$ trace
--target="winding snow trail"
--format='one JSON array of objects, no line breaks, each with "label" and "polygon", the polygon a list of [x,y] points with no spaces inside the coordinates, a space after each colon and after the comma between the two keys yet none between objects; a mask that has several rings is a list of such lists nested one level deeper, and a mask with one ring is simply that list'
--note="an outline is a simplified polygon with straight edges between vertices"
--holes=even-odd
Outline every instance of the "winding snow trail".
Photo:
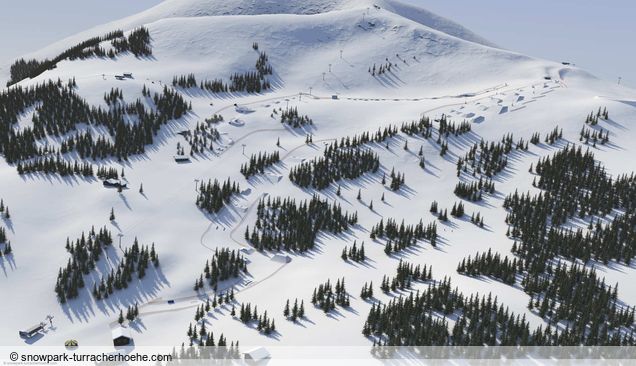
[{"label": "winding snow trail", "polygon": [[[485,89],[479,92],[449,96],[418,98],[406,98],[388,99],[345,97],[349,101],[386,101],[390,100],[409,101],[434,100],[448,98],[463,98],[461,102],[448,103],[421,112],[421,114],[431,113],[437,110],[476,102],[491,97],[493,93],[505,92],[538,85],[543,85],[544,81],[517,86],[500,85]],[[170,299],[174,304],[169,304],[160,297],[139,305],[139,317],[194,308],[200,306],[201,302],[209,296],[225,291],[234,286],[230,285],[221,290],[201,292],[197,294]],[[240,246],[248,248],[251,247],[234,238],[235,233],[243,224],[258,202],[269,194],[265,192],[252,202],[241,219],[230,232],[230,239]],[[304,95],[313,99],[318,99],[340,101],[331,97],[311,95],[306,93],[271,97],[242,104],[240,105],[251,105]],[[249,132],[236,139],[233,144],[225,150],[218,153],[217,157],[236,147],[237,143],[255,134],[264,132],[287,131],[286,127],[280,128],[258,129]],[[239,289],[235,290],[235,294],[244,292],[258,285],[271,278],[281,271],[289,263],[283,263],[268,275]],[[200,240],[201,245],[210,250],[215,250],[206,245],[204,241],[214,222],[210,222],[202,234]],[[174,195],[167,197],[162,204],[169,204],[177,197],[177,193],[192,183],[188,183],[178,189]],[[294,152],[309,145],[301,144],[288,151],[280,160],[284,160]],[[135,227],[151,218],[146,217],[126,227],[121,232]],[[213,114],[217,114],[233,107],[239,103],[232,103],[217,109]],[[315,142],[335,141],[335,138],[315,140]],[[214,169],[210,168],[201,173],[205,174]],[[558,87],[565,87],[560,81]],[[153,307],[160,308],[152,311]],[[188,304],[178,305],[186,302]],[[115,321],[110,325],[118,323]]]}]

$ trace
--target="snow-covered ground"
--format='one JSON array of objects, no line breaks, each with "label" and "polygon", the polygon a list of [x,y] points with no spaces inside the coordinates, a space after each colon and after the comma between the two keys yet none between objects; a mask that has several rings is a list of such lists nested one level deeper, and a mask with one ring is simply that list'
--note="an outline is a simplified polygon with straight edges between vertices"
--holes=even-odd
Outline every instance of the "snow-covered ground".
[{"label": "snow-covered ground", "polygon": [[[526,309],[529,297],[521,290],[493,280],[458,275],[456,267],[463,257],[490,249],[508,255],[513,242],[505,236],[503,199],[509,192],[534,190],[529,165],[570,142],[576,142],[587,113],[600,107],[608,108],[611,120],[599,122],[610,134],[610,144],[593,149],[596,156],[614,175],[636,171],[636,125],[636,91],[608,84],[579,69],[498,49],[458,25],[388,0],[373,3],[366,0],[293,2],[188,0],[167,1],[143,13],[82,33],[29,56],[48,57],[80,40],[108,30],[146,25],[152,35],[153,57],[140,59],[127,55],[116,58],[61,62],[58,67],[20,85],[30,85],[49,79],[76,77],[78,93],[92,105],[104,105],[103,95],[113,87],[122,89],[126,102],[140,97],[143,85],[159,92],[174,76],[193,72],[198,79],[223,77],[252,68],[257,57],[252,41],[268,54],[274,70],[273,91],[261,94],[220,97],[199,90],[181,91],[193,105],[193,113],[163,128],[156,144],[124,164],[108,163],[124,171],[130,188],[120,194],[97,181],[41,175],[21,176],[0,158],[0,196],[11,209],[12,220],[3,222],[13,246],[13,257],[0,259],[0,344],[24,345],[18,331],[53,314],[54,326],[32,344],[49,346],[74,338],[84,345],[110,345],[110,328],[121,308],[138,301],[142,318],[132,329],[137,346],[174,346],[186,341],[186,329],[201,301],[191,288],[216,247],[247,247],[243,235],[246,225],[254,226],[256,211],[252,209],[262,196],[309,199],[315,191],[302,189],[289,182],[288,170],[300,161],[320,155],[326,142],[395,124],[445,114],[454,122],[472,121],[472,132],[449,141],[449,153],[443,158],[433,142],[399,133],[389,146],[371,145],[380,158],[382,172],[342,183],[342,196],[336,197],[336,184],[318,194],[340,203],[345,211],[358,212],[360,223],[342,236],[320,235],[316,249],[304,254],[291,254],[291,263],[271,261],[272,252],[248,254],[250,276],[236,286],[236,300],[255,304],[276,319],[277,334],[268,337],[230,317],[227,305],[216,310],[207,319],[214,332],[244,345],[287,346],[299,345],[354,346],[370,344],[360,333],[371,305],[357,296],[365,281],[378,285],[384,275],[393,276],[400,258],[416,264],[432,265],[435,280],[449,275],[463,293],[491,293],[517,313],[525,313],[532,326],[544,322]],[[479,203],[464,202],[468,214],[479,211],[484,217],[485,229],[454,217],[447,223],[438,222],[439,244],[436,249],[424,242],[396,257],[383,254],[384,246],[369,239],[369,230],[382,218],[404,219],[406,223],[432,222],[437,218],[428,212],[433,199],[448,210],[458,199],[452,192],[457,181],[455,163],[478,140],[497,141],[508,132],[527,141],[534,132],[549,133],[558,124],[565,138],[554,146],[531,145],[528,152],[513,152],[506,170],[495,178],[497,194]],[[154,243],[161,262],[160,270],[105,301],[95,302],[86,287],[80,297],[60,306],[53,291],[57,271],[69,258],[64,246],[67,237],[75,238],[92,227],[105,226],[121,237],[122,246],[130,246],[136,236],[142,244]],[[195,156],[187,165],[174,162],[177,142],[185,142],[178,133],[217,113],[222,115],[220,151]],[[204,214],[195,204],[195,181],[229,177],[240,183],[243,193],[217,215]],[[312,289],[322,282],[344,277],[352,295],[351,308],[327,315],[309,305]],[[622,301],[635,306],[636,292],[632,290],[636,268],[615,264],[598,267],[609,283],[618,283]],[[252,153],[279,151],[283,162],[246,182],[238,169]],[[313,118],[314,126],[295,130],[282,125],[271,110],[290,106]],[[308,319],[295,324],[284,320],[282,310],[287,299],[305,299]],[[339,258],[343,247],[354,242],[364,241],[368,263],[352,265]],[[396,193],[382,186],[381,176],[392,169],[406,174],[406,186]],[[373,78],[367,69],[388,59],[397,65],[391,73]],[[101,263],[104,271],[120,253],[116,244]],[[420,169],[417,152],[422,145],[427,169]],[[134,79],[116,80],[113,75],[132,71]],[[390,297],[375,290],[376,297],[385,303]],[[306,133],[312,133],[314,144],[305,144]],[[113,206],[117,220],[108,221]],[[360,188],[363,200],[355,199]],[[19,123],[29,123],[27,114]],[[137,193],[143,182],[144,195]]]}]

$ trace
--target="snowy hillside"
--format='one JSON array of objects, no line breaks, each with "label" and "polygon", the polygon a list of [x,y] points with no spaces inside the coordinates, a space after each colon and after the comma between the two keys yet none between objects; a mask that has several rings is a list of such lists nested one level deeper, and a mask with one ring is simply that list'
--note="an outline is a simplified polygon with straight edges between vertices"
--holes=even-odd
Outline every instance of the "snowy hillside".
[{"label": "snowy hillside", "polygon": [[[628,314],[636,302],[634,217],[636,182],[628,177],[636,168],[636,91],[604,82],[581,69],[500,49],[459,25],[428,12],[391,0],[316,0],[297,2],[274,0],[167,0],[150,10],[75,35],[25,57],[27,63],[14,76],[3,66],[2,85],[13,80],[0,94],[0,193],[5,208],[0,223],[0,284],[2,321],[0,343],[9,346],[59,346],[71,338],[86,346],[112,346],[111,332],[121,312],[138,305],[138,318],[122,323],[131,330],[135,346],[161,346],[167,349],[189,343],[188,326],[201,325],[248,350],[251,346],[281,347],[294,346],[369,346],[395,339],[384,333],[363,334],[377,306],[449,281],[465,298],[490,294],[511,313],[525,317],[530,333],[538,327],[563,332],[571,321],[546,308],[568,303],[562,298],[552,304],[527,306],[549,297],[545,282],[529,288],[531,274],[554,275],[542,266],[584,264],[609,286],[618,285],[618,297],[603,304],[627,312],[610,332],[625,338],[634,325]],[[514,193],[550,194],[558,209],[536,213],[532,225],[585,230],[592,245],[539,249],[530,244],[555,242],[529,234],[530,207],[511,204]],[[536,169],[538,162],[574,145],[592,151],[595,160],[576,157],[560,177]],[[489,251],[520,264],[507,269],[505,280],[491,268],[457,272],[463,260]],[[315,287],[345,279],[347,294],[333,310],[311,302]],[[215,282],[205,274],[206,261],[231,261],[216,252],[225,247],[246,259]],[[381,286],[384,278],[394,279],[400,262],[431,269],[431,279],[406,273],[408,285]],[[257,329],[257,321],[241,322],[239,310],[249,304],[275,321],[275,329]],[[53,325],[32,338],[22,339],[17,333],[49,315],[54,317]],[[434,317],[446,319],[449,331],[466,315],[460,305],[446,313],[434,307]],[[287,302],[303,301],[305,314],[294,322],[283,314]],[[233,299],[205,312],[203,319],[193,318],[201,305],[233,293]],[[276,198],[294,200],[298,206],[277,217]],[[414,227],[420,222],[429,232],[407,238],[401,221]],[[587,192],[568,202],[558,185]],[[302,200],[327,200],[305,215]],[[564,183],[558,180],[590,174],[590,181]],[[62,53],[93,37],[103,37],[89,46]],[[364,260],[350,248],[364,244]],[[217,191],[207,183],[231,182]],[[392,219],[400,233],[389,239]],[[606,299],[603,285],[595,286],[599,298]],[[387,235],[376,232],[379,222],[387,226]],[[361,296],[372,281],[373,296]],[[450,214],[461,203],[465,215]]]}]

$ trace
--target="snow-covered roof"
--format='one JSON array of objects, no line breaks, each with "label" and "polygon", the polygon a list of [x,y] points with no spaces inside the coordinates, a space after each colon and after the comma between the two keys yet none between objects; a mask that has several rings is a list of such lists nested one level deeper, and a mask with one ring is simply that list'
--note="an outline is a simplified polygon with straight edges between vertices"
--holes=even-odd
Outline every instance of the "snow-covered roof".
[{"label": "snow-covered roof", "polygon": [[287,263],[291,262],[291,257],[287,256],[288,255],[276,254],[270,259],[273,261],[283,263]]},{"label": "snow-covered roof", "polygon": [[246,359],[259,360],[270,358],[270,354],[265,347],[256,347],[244,353]]},{"label": "snow-covered roof", "polygon": [[119,326],[112,329],[112,338],[115,339],[119,338],[120,337],[132,338],[130,332],[128,328],[124,328],[124,327]]}]

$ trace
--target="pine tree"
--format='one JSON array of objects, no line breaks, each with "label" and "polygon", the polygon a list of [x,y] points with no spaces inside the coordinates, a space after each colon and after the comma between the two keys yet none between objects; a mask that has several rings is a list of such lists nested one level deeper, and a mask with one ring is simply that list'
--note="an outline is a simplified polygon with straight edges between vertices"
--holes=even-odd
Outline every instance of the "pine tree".
[{"label": "pine tree", "polygon": [[115,219],[114,208],[111,208],[110,216],[109,219],[110,221],[114,221]]}]

